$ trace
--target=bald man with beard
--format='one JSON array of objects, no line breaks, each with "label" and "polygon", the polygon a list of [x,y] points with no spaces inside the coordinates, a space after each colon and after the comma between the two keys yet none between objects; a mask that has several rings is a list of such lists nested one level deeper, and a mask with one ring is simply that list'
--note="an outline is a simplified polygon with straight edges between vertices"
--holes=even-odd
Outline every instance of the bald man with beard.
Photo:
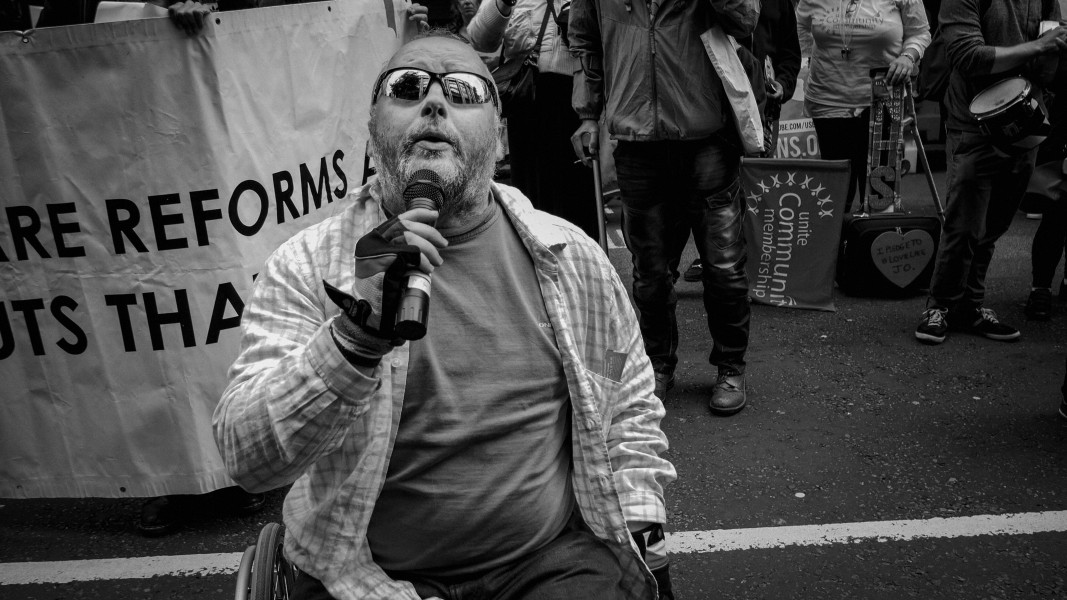
[{"label": "bald man with beard", "polygon": [[[660,423],[665,410],[654,394],[654,377],[625,288],[598,244],[565,220],[535,210],[517,189],[493,183],[500,106],[493,80],[475,51],[456,37],[422,37],[403,46],[388,62],[374,86],[369,128],[378,177],[358,191],[342,212],[294,236],[267,260],[243,316],[243,345],[214,418],[216,440],[232,477],[248,490],[267,490],[293,483],[284,505],[286,557],[299,569],[295,598],[349,600],[450,598],[535,599],[672,599],[663,547],[664,485],[676,478]],[[393,258],[432,277],[432,296],[425,336],[414,341],[399,338],[392,309],[398,271]],[[407,207],[404,190],[432,170],[431,187],[440,193],[439,210]]]}]

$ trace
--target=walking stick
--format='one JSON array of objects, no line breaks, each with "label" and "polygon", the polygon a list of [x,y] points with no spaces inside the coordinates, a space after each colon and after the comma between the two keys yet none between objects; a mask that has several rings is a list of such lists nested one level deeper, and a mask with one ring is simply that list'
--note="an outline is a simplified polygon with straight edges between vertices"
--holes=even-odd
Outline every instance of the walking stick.
[{"label": "walking stick", "polygon": [[589,152],[589,146],[585,144],[586,151],[592,162],[592,166],[594,181],[595,203],[596,205],[599,243],[606,254],[608,250],[605,226],[605,215],[602,191],[600,164],[598,153]]}]

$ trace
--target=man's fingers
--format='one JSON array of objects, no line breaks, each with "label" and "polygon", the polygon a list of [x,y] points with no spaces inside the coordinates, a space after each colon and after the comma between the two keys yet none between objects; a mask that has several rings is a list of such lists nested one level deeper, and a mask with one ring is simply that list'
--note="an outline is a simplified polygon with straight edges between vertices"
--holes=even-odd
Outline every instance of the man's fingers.
[{"label": "man's fingers", "polygon": [[402,218],[401,221],[406,232],[413,234],[427,240],[431,244],[436,247],[442,248],[447,246],[448,242],[440,232],[431,225],[415,221],[409,221]]},{"label": "man's fingers", "polygon": [[413,232],[409,231],[403,234],[402,239],[404,243],[418,248],[421,254],[420,263],[420,269],[428,273],[432,272],[434,268],[443,264],[443,260],[437,248],[430,240]]},{"label": "man's fingers", "polygon": [[438,219],[440,212],[425,208],[414,208],[398,215],[398,218],[404,221],[411,221],[433,225]]},{"label": "man's fingers", "polygon": [[583,164],[587,164],[588,158],[583,145],[580,134],[577,132],[571,136],[572,147],[576,156]]}]

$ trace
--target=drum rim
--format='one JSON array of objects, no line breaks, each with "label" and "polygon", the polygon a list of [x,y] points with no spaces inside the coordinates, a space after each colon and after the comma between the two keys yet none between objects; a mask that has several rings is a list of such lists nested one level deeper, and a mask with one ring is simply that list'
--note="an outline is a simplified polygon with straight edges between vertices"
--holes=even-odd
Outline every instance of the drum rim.
[{"label": "drum rim", "polygon": [[[1029,96],[1032,90],[1032,84],[1027,78],[1020,76],[1014,76],[1002,79],[988,86],[973,97],[969,105],[968,110],[975,119],[979,121],[1000,115],[1015,105],[1015,100]],[[1024,85],[1022,91],[1011,100],[990,111],[985,112],[981,114],[976,113],[973,108],[974,102],[982,95],[988,91],[1008,81],[1017,79],[1022,81]]]}]

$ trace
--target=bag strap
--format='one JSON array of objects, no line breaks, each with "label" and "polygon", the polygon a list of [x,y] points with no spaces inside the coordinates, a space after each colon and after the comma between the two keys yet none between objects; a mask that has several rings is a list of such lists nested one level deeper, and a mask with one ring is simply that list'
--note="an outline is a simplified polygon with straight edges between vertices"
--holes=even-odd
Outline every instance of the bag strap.
[{"label": "bag strap", "polygon": [[547,6],[537,39],[536,40],[533,51],[539,54],[541,45],[546,31],[550,15],[555,19],[554,0],[547,0],[546,2]]}]

